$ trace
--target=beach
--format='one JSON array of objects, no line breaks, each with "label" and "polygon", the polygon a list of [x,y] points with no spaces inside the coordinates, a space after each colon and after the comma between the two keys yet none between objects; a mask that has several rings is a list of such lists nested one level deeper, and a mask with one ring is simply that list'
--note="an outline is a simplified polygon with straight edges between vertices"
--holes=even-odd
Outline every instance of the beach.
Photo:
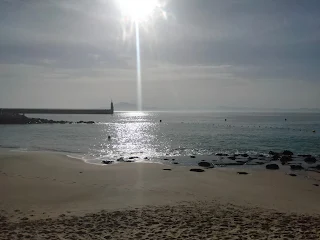
[{"label": "beach", "polygon": [[320,190],[318,173],[313,173],[306,177],[292,177],[280,171],[259,171],[246,169],[247,175],[238,174],[239,169],[207,169],[203,172],[190,172],[192,167],[156,164],[152,163],[122,163],[104,166],[85,163],[81,160],[69,158],[60,154],[25,152],[1,151],[0,156],[1,224],[0,239],[276,239],[319,239],[320,235]]}]

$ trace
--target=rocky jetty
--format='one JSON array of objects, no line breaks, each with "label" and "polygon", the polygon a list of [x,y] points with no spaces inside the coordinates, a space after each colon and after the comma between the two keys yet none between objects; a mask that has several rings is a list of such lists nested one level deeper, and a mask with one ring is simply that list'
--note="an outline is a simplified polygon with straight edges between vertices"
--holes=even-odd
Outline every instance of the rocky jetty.
[{"label": "rocky jetty", "polygon": [[18,124],[22,125],[29,124],[93,124],[96,122],[92,121],[80,121],[76,122],[66,121],[58,121],[45,119],[39,118],[30,118],[22,114],[13,114],[4,113],[0,114],[0,124]]}]

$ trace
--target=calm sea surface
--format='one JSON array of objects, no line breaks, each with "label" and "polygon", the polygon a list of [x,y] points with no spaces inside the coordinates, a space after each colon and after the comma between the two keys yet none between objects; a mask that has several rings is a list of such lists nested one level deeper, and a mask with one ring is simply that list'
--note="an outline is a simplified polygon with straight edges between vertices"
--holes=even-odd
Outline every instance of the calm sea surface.
[{"label": "calm sea surface", "polygon": [[[115,160],[120,157],[138,156],[141,160],[145,157],[152,158],[167,156],[210,155],[218,152],[231,153],[267,154],[270,150],[279,151],[287,149],[292,151],[296,154],[306,153],[316,155],[320,155],[320,113],[246,113],[204,112],[118,112],[113,115],[30,115],[30,117],[38,117],[56,120],[83,121],[94,120],[99,124],[74,124],[12,125],[0,126],[0,147],[29,151],[47,151],[62,152],[75,157],[81,158],[89,162],[98,163],[102,160]],[[107,140],[110,134],[112,140]]]}]

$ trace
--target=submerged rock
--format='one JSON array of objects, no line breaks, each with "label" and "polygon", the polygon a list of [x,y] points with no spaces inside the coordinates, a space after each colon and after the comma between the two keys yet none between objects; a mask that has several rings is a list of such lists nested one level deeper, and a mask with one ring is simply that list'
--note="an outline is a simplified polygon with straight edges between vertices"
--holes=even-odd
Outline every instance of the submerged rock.
[{"label": "submerged rock", "polygon": [[113,163],[113,161],[105,160],[104,160],[101,162],[104,164],[108,164],[106,165],[111,164]]},{"label": "submerged rock", "polygon": [[242,164],[242,165],[246,163],[246,161],[241,161],[240,160],[236,161],[237,163]]},{"label": "submerged rock", "polygon": [[304,168],[300,165],[290,165],[291,170],[304,170]]},{"label": "submerged rock", "polygon": [[217,153],[214,155],[219,156],[228,156],[228,154],[222,153]]},{"label": "submerged rock", "polygon": [[296,156],[303,157],[311,157],[313,155],[307,154],[299,154]]},{"label": "submerged rock", "polygon": [[283,165],[284,165],[289,162],[293,160],[292,159],[291,156],[287,155],[283,155],[285,156],[281,156],[280,161],[282,164]]},{"label": "submerged rock", "polygon": [[117,159],[117,161],[122,162],[125,160],[123,159],[125,158],[121,157]]},{"label": "submerged rock", "polygon": [[227,158],[231,160],[236,160],[236,157],[235,156],[231,156]]},{"label": "submerged rock", "polygon": [[285,155],[287,155],[292,156],[293,154],[294,153],[288,150],[284,150],[282,154]]},{"label": "submerged rock", "polygon": [[315,157],[308,157],[304,159],[305,162],[309,164],[316,163],[316,161],[317,161]]},{"label": "submerged rock", "polygon": [[276,164],[267,164],[266,167],[266,169],[273,170],[278,170],[279,168],[280,167]]},{"label": "submerged rock", "polygon": [[273,151],[269,151],[269,155],[279,155],[279,153]]}]

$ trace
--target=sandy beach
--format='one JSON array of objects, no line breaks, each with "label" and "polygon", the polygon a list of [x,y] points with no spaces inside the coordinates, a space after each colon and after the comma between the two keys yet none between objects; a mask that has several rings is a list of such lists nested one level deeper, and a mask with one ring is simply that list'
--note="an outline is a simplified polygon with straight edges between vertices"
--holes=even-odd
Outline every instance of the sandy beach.
[{"label": "sandy beach", "polygon": [[205,172],[191,172],[189,167],[144,163],[122,163],[104,166],[89,164],[57,154],[0,151],[0,189],[1,193],[0,204],[1,215],[0,224],[0,239],[320,239],[320,200],[319,173],[313,173],[308,177],[293,177],[279,171],[256,171],[246,169],[247,175],[239,175],[235,169],[205,169]]}]

